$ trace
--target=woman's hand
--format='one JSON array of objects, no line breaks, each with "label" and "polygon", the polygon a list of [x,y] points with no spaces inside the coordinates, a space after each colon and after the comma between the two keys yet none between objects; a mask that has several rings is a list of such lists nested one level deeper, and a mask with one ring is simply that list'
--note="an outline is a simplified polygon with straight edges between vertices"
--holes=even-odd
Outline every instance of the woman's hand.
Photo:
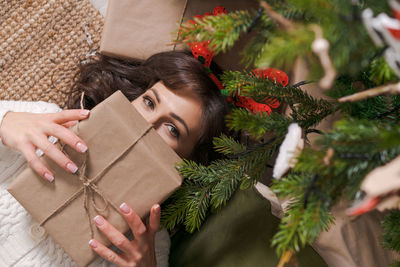
[{"label": "woman's hand", "polygon": [[65,110],[57,113],[43,114],[37,114],[21,112],[10,112],[6,113],[0,126],[0,136],[4,144],[21,152],[29,163],[30,167],[42,177],[51,182],[54,180],[54,175],[40,160],[35,152],[37,148],[41,149],[46,155],[66,170],[73,173],[77,171],[77,166],[63,153],[57,147],[48,140],[48,136],[53,136],[67,144],[79,152],[85,152],[87,148],[86,144],[68,128],[74,124],[79,120],[87,118],[89,114],[89,110]]},{"label": "woman's hand", "polygon": [[134,236],[133,242],[128,239],[101,216],[97,215],[94,219],[96,225],[107,237],[113,244],[123,252],[122,254],[118,254],[94,239],[90,240],[89,243],[93,250],[105,259],[120,266],[125,267],[135,266],[136,267],[156,267],[155,248],[154,242],[155,238],[155,234],[159,227],[160,223],[160,207],[157,203],[151,208],[149,221],[147,227],[145,226],[140,218],[127,204],[123,203],[120,207],[120,211],[127,222]]}]

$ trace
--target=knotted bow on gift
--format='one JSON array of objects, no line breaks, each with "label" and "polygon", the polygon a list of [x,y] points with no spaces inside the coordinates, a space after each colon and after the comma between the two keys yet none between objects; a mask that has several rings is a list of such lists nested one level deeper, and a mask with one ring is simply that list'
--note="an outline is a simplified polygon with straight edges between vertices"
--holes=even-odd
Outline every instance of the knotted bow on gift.
[{"label": "knotted bow on gift", "polygon": [[[109,165],[107,166],[94,177],[90,179],[85,175],[86,169],[86,164],[87,152],[85,152],[83,162],[77,173],[78,178],[82,183],[83,187],[68,199],[60,206],[52,212],[38,224],[42,226],[51,218],[60,212],[66,207],[82,193],[84,194],[85,198],[84,203],[84,207],[89,221],[91,233],[91,239],[94,235],[93,225],[91,221],[92,215],[91,217],[89,206],[89,200],[91,203],[95,210],[100,213],[104,212],[108,207],[109,203],[118,213],[118,207],[102,193],[102,191],[97,187],[96,182],[100,180],[103,176],[106,171],[110,168],[122,157],[144,136],[152,129],[151,124],[147,129],[130,144],[123,152],[113,159]],[[95,193],[101,198],[104,203],[104,208],[99,208],[96,204],[94,198]],[[64,146],[63,144],[62,150]]]}]

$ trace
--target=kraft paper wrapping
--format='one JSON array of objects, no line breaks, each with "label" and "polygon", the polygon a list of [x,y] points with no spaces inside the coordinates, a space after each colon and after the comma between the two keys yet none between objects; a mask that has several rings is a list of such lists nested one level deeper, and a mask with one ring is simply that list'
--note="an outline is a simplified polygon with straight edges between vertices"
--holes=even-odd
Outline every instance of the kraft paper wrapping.
[{"label": "kraft paper wrapping", "polygon": [[[238,10],[256,10],[260,7],[257,1],[239,0],[231,1],[233,0],[109,0],[108,4],[106,17],[100,45],[100,52],[105,55],[122,58],[129,58],[146,59],[155,53],[187,48],[186,46],[180,45],[175,46],[171,44],[173,40],[177,39],[179,25],[187,19],[192,19],[196,15],[203,15],[207,12],[212,13],[215,6],[224,6],[229,13]],[[222,69],[239,70],[243,69],[245,65],[239,63],[241,57],[239,54],[251,38],[256,32],[249,34],[243,33],[238,41],[228,52],[219,54],[213,59]]]},{"label": "kraft paper wrapping", "polygon": [[[76,164],[80,167],[86,155],[86,176],[89,180],[105,170],[98,181],[94,182],[106,199],[110,200],[110,205],[102,215],[121,232],[126,233],[129,228],[122,216],[111,206],[118,207],[123,202],[127,203],[144,219],[153,204],[162,202],[181,185],[182,179],[174,165],[182,159],[168,146],[150,125],[136,110],[124,95],[118,91],[91,110],[90,118],[79,122],[73,130],[88,144],[88,151],[84,155],[65,145],[64,150]],[[107,245],[111,245],[108,239],[97,229],[92,220],[90,225],[84,205],[83,183],[78,179],[78,175],[69,173],[44,156],[42,159],[49,168],[54,171],[55,180],[52,184],[46,181],[29,168],[23,171],[9,187],[8,190],[38,223],[48,218],[43,225],[46,231],[71,257],[80,266],[84,266],[90,263],[97,255],[88,245],[91,235],[91,225],[94,232],[94,238]],[[98,194],[93,194],[97,206],[103,206],[104,204]],[[89,209],[91,218],[98,214],[91,203]],[[68,204],[52,216],[55,211],[66,203]],[[70,200],[76,192],[80,192],[76,199]]]},{"label": "kraft paper wrapping", "polygon": [[156,53],[173,50],[175,46],[171,45],[173,39],[176,39],[177,33],[173,36],[173,31],[176,31],[182,19],[185,8],[186,0],[110,0],[108,4],[106,17],[100,45],[100,52],[103,54],[116,57],[145,59]]}]

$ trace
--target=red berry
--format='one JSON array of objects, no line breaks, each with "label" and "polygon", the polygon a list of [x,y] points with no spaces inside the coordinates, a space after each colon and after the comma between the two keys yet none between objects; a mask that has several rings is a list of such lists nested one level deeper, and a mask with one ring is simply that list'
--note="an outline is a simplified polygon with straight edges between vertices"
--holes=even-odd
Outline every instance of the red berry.
[{"label": "red berry", "polygon": [[[276,69],[272,68],[268,68],[266,69],[254,69],[253,72],[257,77],[265,79],[266,78],[277,83],[283,85],[281,86],[286,86],[288,83],[288,76],[283,71]],[[275,108],[279,107],[279,101],[273,98],[267,98],[263,101],[271,108]]]},{"label": "red berry", "polygon": [[271,108],[266,104],[259,103],[257,102],[253,99],[249,97],[237,96],[238,100],[236,103],[237,106],[245,108],[249,110],[253,113],[260,112],[265,112],[269,114],[272,112]]},{"label": "red berry", "polygon": [[272,108],[278,108],[280,104],[279,101],[273,98],[268,98],[264,100],[269,107]]},{"label": "red berry", "polygon": [[218,6],[214,8],[213,12],[214,16],[216,16],[220,14],[227,14],[227,13],[226,9],[222,6]]},{"label": "red berry", "polygon": [[209,51],[208,46],[208,44],[211,42],[209,41],[204,41],[200,43],[198,42],[194,42],[190,44],[191,50],[195,58],[198,59],[199,56],[202,56],[204,59],[205,60],[204,65],[207,67],[209,67],[211,63],[212,59],[213,55],[214,57],[214,52]]},{"label": "red berry", "polygon": [[285,72],[282,71],[278,69],[272,68],[268,68],[266,69],[261,69],[263,70],[257,69],[253,70],[253,73],[257,76],[261,78],[268,78],[268,79],[277,83],[283,86],[286,86],[288,83],[288,77]]}]

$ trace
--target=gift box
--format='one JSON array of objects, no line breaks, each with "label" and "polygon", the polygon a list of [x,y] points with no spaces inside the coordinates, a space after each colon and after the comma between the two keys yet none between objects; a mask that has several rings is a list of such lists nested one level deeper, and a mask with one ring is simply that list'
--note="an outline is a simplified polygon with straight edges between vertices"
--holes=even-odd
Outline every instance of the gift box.
[{"label": "gift box", "polygon": [[147,121],[139,114],[131,103],[119,90],[92,110],[88,119],[79,122],[73,129],[88,145],[87,153],[82,154],[67,146],[62,146],[63,151],[79,166],[78,172],[74,174],[69,173],[45,156],[40,159],[55,173],[55,181],[50,183],[39,176],[31,169],[27,167],[13,182],[7,189],[18,201],[60,246],[64,249],[79,266],[84,266],[90,263],[97,255],[88,245],[88,241],[93,237],[108,246],[110,242],[95,226],[92,219],[96,214],[101,214],[122,233],[127,233],[129,229],[128,225],[120,214],[118,208],[121,203],[126,202],[143,218],[147,216],[153,204],[162,202],[181,185],[182,179],[174,165],[182,159],[167,145]]},{"label": "gift box", "polygon": [[[132,58],[145,59],[156,53],[178,49],[183,49],[185,46],[177,45],[172,45],[172,41],[177,39],[178,30],[179,24],[185,21],[185,19],[192,19],[196,15],[204,15],[207,11],[212,13],[215,6],[224,6],[228,12],[232,12],[236,10],[255,10],[259,7],[257,1],[235,0],[236,1],[228,0],[110,0],[108,3],[107,12],[100,45],[100,52],[105,55],[122,58]],[[249,34],[244,33],[241,38],[232,49],[225,53],[221,53],[215,56],[213,60],[224,69],[239,70],[245,66],[239,64],[240,58],[239,54],[250,38]]]}]

